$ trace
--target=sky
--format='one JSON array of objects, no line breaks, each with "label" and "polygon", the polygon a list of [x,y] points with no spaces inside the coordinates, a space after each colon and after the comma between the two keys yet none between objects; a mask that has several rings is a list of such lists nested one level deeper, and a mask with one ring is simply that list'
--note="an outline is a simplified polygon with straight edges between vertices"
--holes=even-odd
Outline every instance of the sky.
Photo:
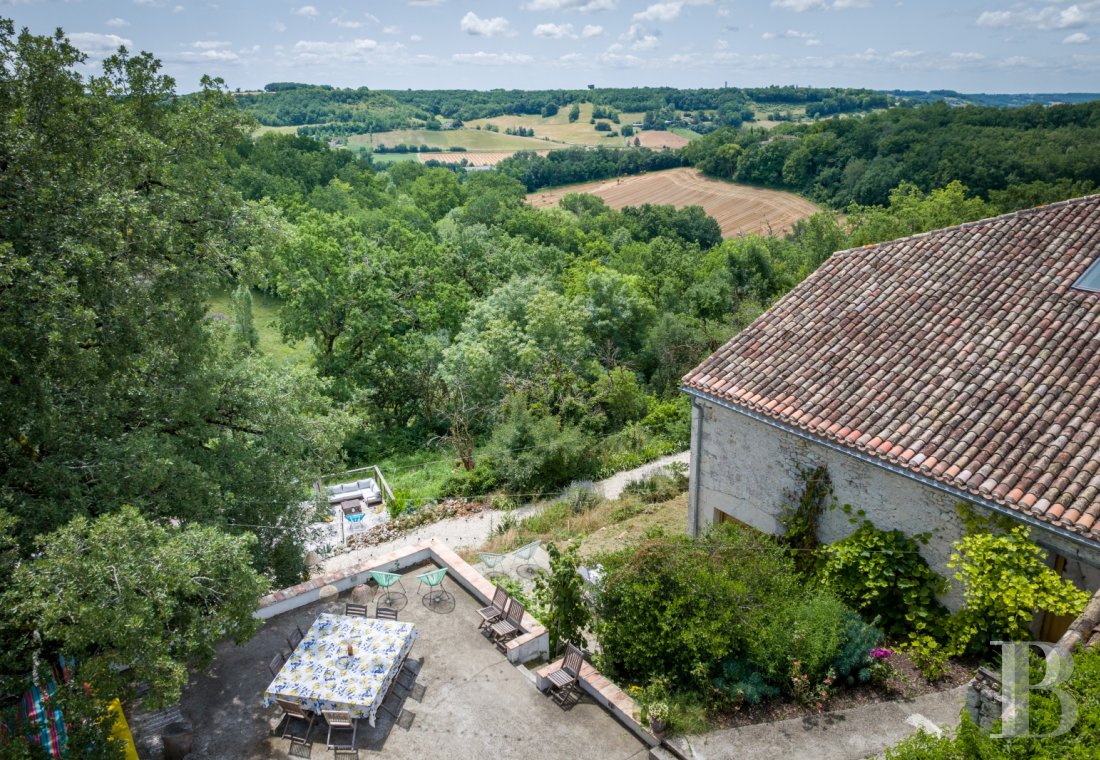
[{"label": "sky", "polygon": [[1100,0],[665,0],[658,2],[619,0],[310,0],[0,0],[0,15],[40,35],[60,27],[89,57],[89,71],[120,45],[155,54],[184,93],[195,89],[202,74],[222,77],[231,89],[253,90],[278,80],[378,89],[490,88],[579,88],[587,85],[704,87],[786,85],[867,87],[877,89],[952,89],[964,92],[1100,92]]}]

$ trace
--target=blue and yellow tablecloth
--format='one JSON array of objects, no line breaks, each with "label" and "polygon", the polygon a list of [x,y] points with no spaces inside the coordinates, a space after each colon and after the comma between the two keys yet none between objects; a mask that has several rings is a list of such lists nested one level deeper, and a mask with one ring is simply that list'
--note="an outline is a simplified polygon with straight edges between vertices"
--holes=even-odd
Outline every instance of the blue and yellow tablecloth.
[{"label": "blue and yellow tablecloth", "polygon": [[[316,620],[265,692],[263,705],[270,706],[278,699],[290,701],[315,712],[323,710],[346,710],[357,718],[367,717],[373,727],[378,710],[400,666],[418,636],[413,624],[394,621],[323,613]],[[353,654],[347,655],[349,643]]]}]

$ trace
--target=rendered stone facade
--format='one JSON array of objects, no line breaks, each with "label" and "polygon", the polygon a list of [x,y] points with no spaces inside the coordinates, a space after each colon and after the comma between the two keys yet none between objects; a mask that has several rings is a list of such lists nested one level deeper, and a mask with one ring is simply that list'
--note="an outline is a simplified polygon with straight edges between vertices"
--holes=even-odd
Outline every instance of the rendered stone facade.
[{"label": "rendered stone facade", "polygon": [[[774,535],[782,531],[778,518],[782,505],[804,489],[803,472],[822,465],[828,469],[837,503],[864,511],[866,518],[883,530],[899,529],[908,535],[931,534],[921,553],[932,568],[949,579],[952,588],[942,601],[955,610],[963,600],[947,566],[953,543],[964,533],[964,523],[958,512],[960,498],[863,459],[819,443],[699,397],[693,398],[691,477],[689,496],[689,531],[695,535],[724,513],[737,521]],[[1033,529],[1032,538],[1049,550],[1067,558],[1065,575],[1083,588],[1095,591],[1100,585],[1100,555],[1055,534]],[[846,537],[857,527],[846,512],[834,508],[821,517],[819,538],[827,544]],[[968,506],[979,514],[988,514],[979,507]]]}]

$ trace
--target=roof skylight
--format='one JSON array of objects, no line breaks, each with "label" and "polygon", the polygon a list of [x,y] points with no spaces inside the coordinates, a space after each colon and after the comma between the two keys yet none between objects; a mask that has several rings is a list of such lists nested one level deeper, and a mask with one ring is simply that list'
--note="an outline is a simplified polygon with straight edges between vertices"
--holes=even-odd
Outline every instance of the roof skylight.
[{"label": "roof skylight", "polygon": [[1073,284],[1073,288],[1089,292],[1100,293],[1100,257],[1098,257]]}]

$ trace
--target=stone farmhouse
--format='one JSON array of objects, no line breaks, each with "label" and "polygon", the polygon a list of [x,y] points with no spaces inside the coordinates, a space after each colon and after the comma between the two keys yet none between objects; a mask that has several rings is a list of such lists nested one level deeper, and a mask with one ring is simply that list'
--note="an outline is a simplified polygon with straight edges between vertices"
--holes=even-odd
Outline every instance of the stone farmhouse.
[{"label": "stone farmhouse", "polygon": [[[959,506],[984,516],[999,515],[1029,525],[1033,539],[1048,551],[1050,564],[1086,591],[1100,589],[1100,194],[837,253],[752,324],[683,378],[683,388],[692,398],[692,445],[689,529],[694,535],[713,521],[734,520],[773,534],[781,531],[778,516],[788,494],[802,492],[806,470],[826,466],[838,502],[863,510],[876,527],[932,535],[922,552],[931,566],[947,576],[952,543],[966,530]],[[833,509],[822,517],[821,540],[832,543],[854,530],[847,514]],[[1036,633],[1053,642],[1070,622],[1047,615],[1036,623]],[[943,601],[957,607],[957,590]]]}]

